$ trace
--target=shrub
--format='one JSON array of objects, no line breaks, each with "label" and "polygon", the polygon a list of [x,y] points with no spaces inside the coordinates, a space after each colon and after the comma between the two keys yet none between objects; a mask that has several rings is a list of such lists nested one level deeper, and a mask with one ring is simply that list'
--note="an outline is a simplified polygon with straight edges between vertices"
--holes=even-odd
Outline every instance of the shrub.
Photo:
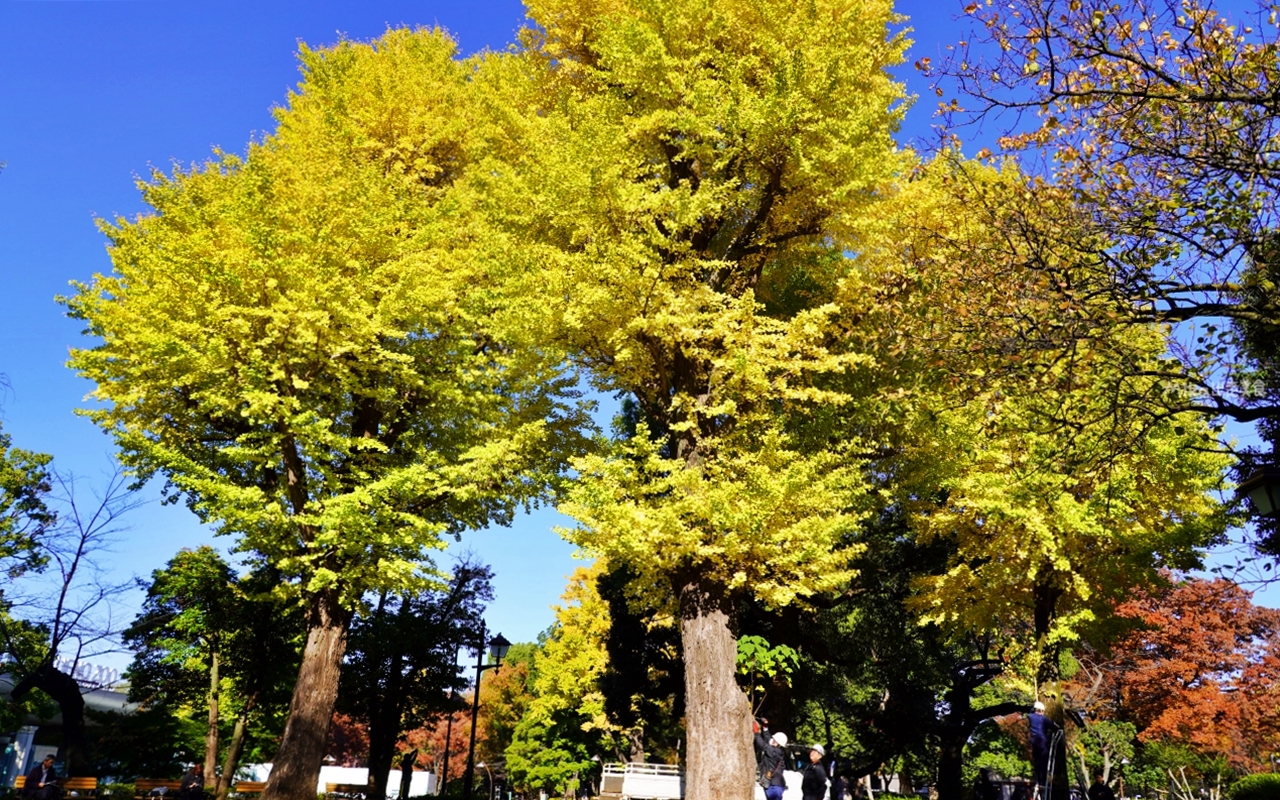
[{"label": "shrub", "polygon": [[1277,800],[1280,796],[1280,774],[1268,773],[1260,773],[1245,776],[1233,784],[1228,793],[1229,800]]},{"label": "shrub", "polygon": [[133,800],[136,793],[136,788],[134,784],[130,783],[111,783],[98,786],[97,797],[101,800]]}]

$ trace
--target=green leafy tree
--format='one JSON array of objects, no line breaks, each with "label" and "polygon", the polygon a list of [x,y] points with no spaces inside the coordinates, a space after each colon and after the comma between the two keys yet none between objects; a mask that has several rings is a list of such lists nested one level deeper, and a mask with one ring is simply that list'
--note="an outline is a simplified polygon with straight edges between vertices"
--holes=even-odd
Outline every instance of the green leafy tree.
[{"label": "green leafy tree", "polygon": [[[56,513],[46,502],[53,485],[49,465],[52,457],[13,447],[11,436],[0,431],[0,570],[11,583],[32,569],[40,570],[47,561],[40,548],[42,536],[56,521]],[[44,632],[10,615],[13,601],[0,590],[0,661],[30,660],[33,653],[40,650]],[[27,713],[39,700],[32,698],[24,702],[7,702],[0,706],[0,727],[11,729],[20,726]]]},{"label": "green leafy tree", "polygon": [[367,756],[369,797],[386,798],[388,776],[402,735],[450,709],[448,694],[465,686],[456,659],[458,643],[476,641],[486,603],[492,599],[492,572],[488,567],[464,561],[455,566],[448,584],[409,595],[384,593],[354,620],[348,638],[348,648],[340,686],[339,707],[367,725],[369,745]]},{"label": "green leafy tree", "polygon": [[[295,597],[281,595],[274,571],[265,567],[238,578],[225,560],[210,546],[180,552],[153,576],[142,611],[124,634],[125,643],[136,653],[128,672],[131,698],[186,722],[187,716],[206,707],[204,758],[206,763],[206,789],[225,799],[253,726],[265,723],[269,729],[272,712],[288,704],[289,683],[296,671],[304,625]],[[227,718],[233,720],[229,736],[222,736]],[[222,755],[221,774],[216,768]]]},{"label": "green leafy tree", "polygon": [[205,724],[200,718],[176,714],[169,706],[158,705],[139,709],[129,714],[88,710],[87,715],[92,724],[89,728],[92,750],[92,771],[99,776],[114,776],[125,781],[142,778],[180,779],[187,764],[203,757]]},{"label": "green leafy tree", "polygon": [[678,626],[667,604],[657,602],[634,583],[636,577],[624,567],[601,572],[597,580],[597,591],[607,604],[610,623],[605,645],[608,657],[604,671],[599,680],[606,715],[627,737],[628,751],[617,758],[640,763],[651,760],[676,764],[683,735],[682,728],[684,685]]},{"label": "green leafy tree", "polygon": [[503,342],[487,324],[486,263],[469,255],[468,193],[457,182],[473,159],[465,88],[471,68],[456,59],[456,44],[441,32],[392,31],[377,43],[301,51],[304,81],[278,114],[277,130],[239,157],[219,153],[207,164],[154,175],[140,186],[150,214],[105,224],[114,271],[82,285],[64,302],[98,342],[72,353],[71,366],[94,383],[101,406],[87,413],[117,440],[123,461],[139,480],[161,473],[173,498],[183,497],[198,516],[271,565],[303,597],[308,632],[289,715],[265,797],[298,800],[312,795],[335,699],[347,625],[368,592],[414,590],[429,578],[442,535],[508,521],[519,504],[535,501],[559,474],[578,414],[559,400],[572,386],[539,353]]},{"label": "green leafy tree", "polygon": [[53,487],[49,467],[52,457],[14,447],[10,436],[0,431],[0,568],[11,581],[30,569],[39,568],[44,562],[39,547],[41,536],[56,520],[56,513],[47,504],[47,497]]},{"label": "green leafy tree", "polygon": [[505,751],[507,771],[513,787],[535,791],[544,789],[562,793],[578,790],[593,766],[592,755],[599,757],[617,748],[612,740],[617,732],[604,713],[604,699],[598,685],[606,660],[605,639],[609,629],[608,607],[594,587],[603,565],[576,570],[562,599],[566,604],[556,608],[556,621],[537,659],[537,671],[533,686],[534,696],[514,730],[512,741]]},{"label": "green leafy tree", "polygon": [[208,706],[205,742],[204,771],[207,790],[216,790],[219,748],[220,702],[223,652],[236,632],[226,627],[239,621],[233,611],[237,598],[232,570],[216,551],[206,545],[194,550],[184,550],[170,560],[165,569],[154,572],[141,615],[124,634],[125,643],[137,653],[129,674],[133,698],[154,705],[163,693],[170,702]]}]

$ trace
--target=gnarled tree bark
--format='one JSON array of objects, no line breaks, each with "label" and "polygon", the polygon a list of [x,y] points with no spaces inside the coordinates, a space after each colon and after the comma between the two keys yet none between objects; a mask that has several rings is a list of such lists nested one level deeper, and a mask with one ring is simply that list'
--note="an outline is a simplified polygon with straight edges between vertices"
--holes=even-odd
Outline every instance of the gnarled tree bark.
[{"label": "gnarled tree bark", "polygon": [[684,797],[688,800],[752,800],[755,771],[749,702],[736,681],[736,640],[730,628],[730,599],[721,587],[706,585],[694,576],[683,581],[679,591],[682,637],[685,665],[686,707],[686,780]]},{"label": "gnarled tree bark", "polygon": [[337,695],[340,665],[345,652],[347,628],[352,615],[338,603],[338,591],[330,589],[314,596],[311,602],[308,635],[284,733],[263,794],[263,800],[314,800],[319,773],[325,753],[328,731]]}]

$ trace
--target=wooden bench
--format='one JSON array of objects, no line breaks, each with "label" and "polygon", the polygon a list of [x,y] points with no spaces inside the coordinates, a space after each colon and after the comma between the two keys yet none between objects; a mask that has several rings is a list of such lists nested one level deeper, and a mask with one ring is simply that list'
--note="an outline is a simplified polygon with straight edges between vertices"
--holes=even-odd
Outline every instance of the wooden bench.
[{"label": "wooden bench", "polygon": [[165,795],[175,794],[180,790],[181,780],[149,779],[137,779],[133,782],[135,787],[135,796],[140,797],[145,797],[151,794],[154,790],[163,789]]},{"label": "wooden bench", "polygon": [[233,785],[232,791],[236,793],[247,794],[255,793],[259,794],[263,792],[267,782],[236,781]]},{"label": "wooden bench", "polygon": [[358,796],[362,797],[367,793],[368,789],[367,784],[344,783],[325,783],[325,795],[328,796],[334,795],[346,797]]},{"label": "wooden bench", "polygon": [[[80,794],[95,794],[98,786],[98,779],[94,777],[78,777],[64,778],[60,777],[57,782],[59,786],[66,795],[72,792]],[[21,775],[16,777],[13,788],[18,791],[24,788],[26,776]]]}]

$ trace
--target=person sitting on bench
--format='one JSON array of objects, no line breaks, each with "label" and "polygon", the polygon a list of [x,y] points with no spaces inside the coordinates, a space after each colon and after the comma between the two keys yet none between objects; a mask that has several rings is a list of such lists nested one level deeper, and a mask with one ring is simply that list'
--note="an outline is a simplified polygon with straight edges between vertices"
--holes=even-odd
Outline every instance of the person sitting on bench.
[{"label": "person sitting on bench", "polygon": [[181,779],[178,795],[179,800],[203,800],[204,794],[204,783],[203,764],[195,763],[185,772]]},{"label": "person sitting on bench", "polygon": [[50,754],[28,772],[23,790],[23,796],[25,800],[58,800],[61,794],[57,784],[57,776],[54,766],[54,755]]}]

